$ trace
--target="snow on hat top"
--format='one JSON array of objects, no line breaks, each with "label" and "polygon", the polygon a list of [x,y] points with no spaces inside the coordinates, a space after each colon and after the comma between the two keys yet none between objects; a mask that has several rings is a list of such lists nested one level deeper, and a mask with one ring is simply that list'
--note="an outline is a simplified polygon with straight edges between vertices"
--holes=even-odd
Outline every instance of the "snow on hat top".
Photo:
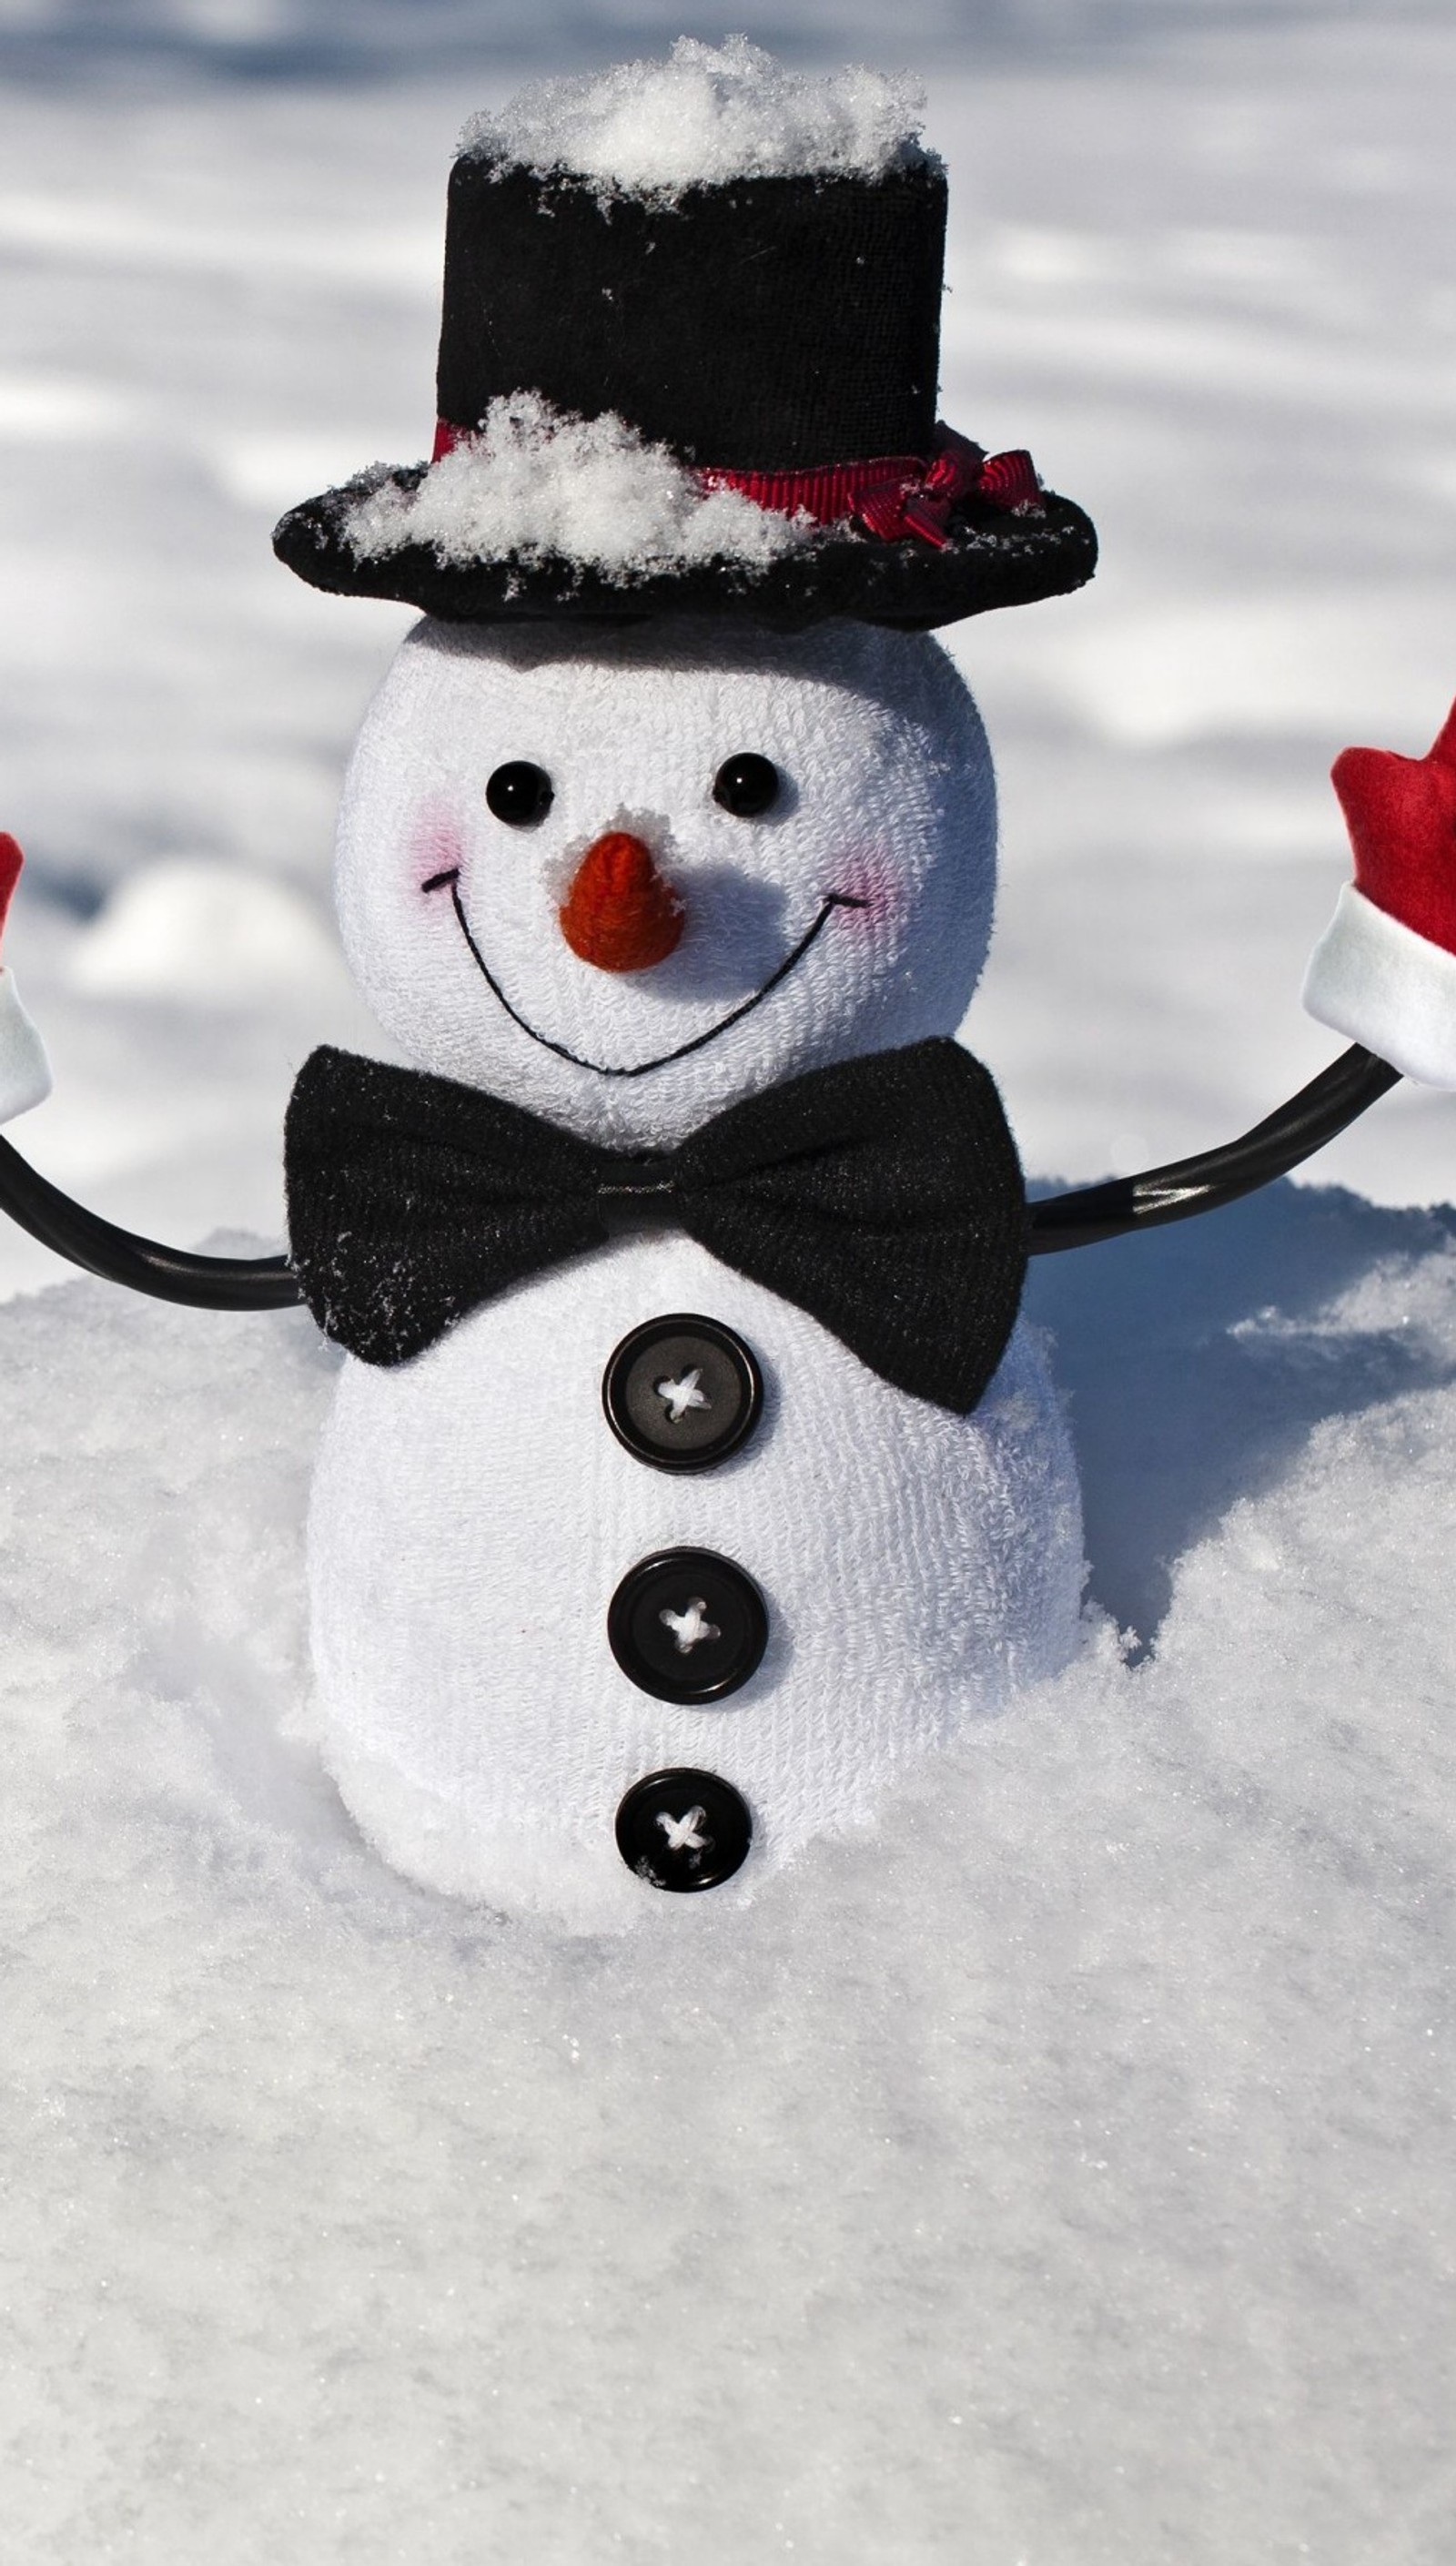
[{"label": "snow on hat top", "polygon": [[472,118],[462,136],[461,153],[597,182],[599,192],[670,198],[694,186],[747,178],[825,174],[870,179],[935,162],[918,139],[925,98],[918,82],[853,66],[821,78],[793,72],[741,35],[716,48],[684,36],[665,59],[632,62],[590,76],[559,79],[528,86],[500,110]]}]

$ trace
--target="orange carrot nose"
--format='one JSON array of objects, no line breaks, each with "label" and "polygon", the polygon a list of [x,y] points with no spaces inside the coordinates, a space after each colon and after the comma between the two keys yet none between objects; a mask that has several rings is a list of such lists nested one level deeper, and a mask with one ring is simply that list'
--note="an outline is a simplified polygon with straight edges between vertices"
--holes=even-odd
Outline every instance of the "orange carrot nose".
[{"label": "orange carrot nose", "polygon": [[677,945],[684,927],[683,901],[657,868],[648,846],[626,832],[609,832],[595,842],[584,856],[559,913],[562,932],[575,955],[608,972],[630,972],[646,969],[664,960]]}]

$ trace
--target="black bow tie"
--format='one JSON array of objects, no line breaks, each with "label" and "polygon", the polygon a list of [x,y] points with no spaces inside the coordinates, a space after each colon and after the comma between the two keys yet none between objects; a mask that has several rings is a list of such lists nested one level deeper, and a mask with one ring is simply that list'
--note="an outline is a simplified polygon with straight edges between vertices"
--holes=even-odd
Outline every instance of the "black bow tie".
[{"label": "black bow tie", "polygon": [[1015,1321],[1026,1265],[1027,1216],[1020,1164],[990,1073],[952,1041],[937,1039],[810,1073],[724,1109],[674,1149],[639,1156],[601,1149],[506,1101],[458,1084],[326,1048],[309,1058],[293,1090],[285,1130],[291,1259],[311,1311],[326,1333],[363,1361],[387,1367],[416,1355],[491,1294],[629,1229],[675,1224],[726,1264],[807,1311],[897,1388],[964,1414],[975,1408],[997,1367]]}]

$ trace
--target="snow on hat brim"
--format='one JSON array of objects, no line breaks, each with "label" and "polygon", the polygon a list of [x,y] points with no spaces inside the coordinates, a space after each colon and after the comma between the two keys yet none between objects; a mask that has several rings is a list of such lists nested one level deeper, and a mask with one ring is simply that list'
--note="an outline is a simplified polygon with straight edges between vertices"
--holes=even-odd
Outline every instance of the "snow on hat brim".
[{"label": "snow on hat brim", "polygon": [[974,492],[956,499],[936,541],[913,531],[886,538],[846,517],[830,523],[760,505],[739,489],[707,486],[661,446],[648,445],[616,418],[561,419],[534,394],[496,403],[482,437],[462,440],[429,466],[379,467],[297,507],[276,528],[274,551],[300,577],[326,592],[400,600],[446,621],[489,622],[536,619],[640,620],[659,615],[742,616],[784,631],[837,617],[920,630],[1077,589],[1093,574],[1097,542],[1089,518],[1074,503],[1048,491],[1011,510]]},{"label": "snow on hat brim", "polygon": [[[743,616],[774,630],[797,631],[836,617],[908,630],[929,630],[978,614],[1069,593],[1088,582],[1095,567],[1096,539],[1089,517],[1074,503],[1049,492],[1037,523],[1009,520],[955,527],[945,547],[933,552],[910,541],[879,543],[850,534],[822,540],[808,554],[754,567],[728,559],[622,577],[563,557],[534,551],[463,565],[442,562],[426,544],[409,545],[385,558],[359,558],[341,532],[341,518],[363,485],[355,484],[304,503],[283,520],[273,536],[276,556],[312,586],[334,594],[399,600],[443,621],[491,623],[525,620],[636,621],[662,615]],[[406,488],[414,475],[394,476]]]}]

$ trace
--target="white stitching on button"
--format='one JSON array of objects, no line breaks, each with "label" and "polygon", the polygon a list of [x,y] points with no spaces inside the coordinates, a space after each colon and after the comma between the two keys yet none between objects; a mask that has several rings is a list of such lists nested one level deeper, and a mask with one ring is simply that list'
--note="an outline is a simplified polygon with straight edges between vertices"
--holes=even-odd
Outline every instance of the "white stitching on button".
[{"label": "white stitching on button", "polygon": [[691,1598],[684,1612],[678,1613],[669,1608],[660,1610],[658,1620],[672,1633],[677,1653],[685,1655],[702,1642],[721,1638],[721,1630],[706,1619],[705,1598]]},{"label": "white stitching on button", "polygon": [[666,1812],[658,1812],[656,1821],[667,1837],[667,1850],[674,1853],[682,1851],[707,1849],[711,1842],[710,1838],[697,1831],[706,1824],[706,1812],[702,1806],[696,1804],[679,1820],[675,1820]]},{"label": "white stitching on button", "polygon": [[668,1408],[668,1420],[675,1425],[689,1410],[706,1410],[711,1408],[711,1399],[700,1389],[701,1367],[694,1367],[675,1380],[665,1379],[653,1385],[654,1391]]}]

